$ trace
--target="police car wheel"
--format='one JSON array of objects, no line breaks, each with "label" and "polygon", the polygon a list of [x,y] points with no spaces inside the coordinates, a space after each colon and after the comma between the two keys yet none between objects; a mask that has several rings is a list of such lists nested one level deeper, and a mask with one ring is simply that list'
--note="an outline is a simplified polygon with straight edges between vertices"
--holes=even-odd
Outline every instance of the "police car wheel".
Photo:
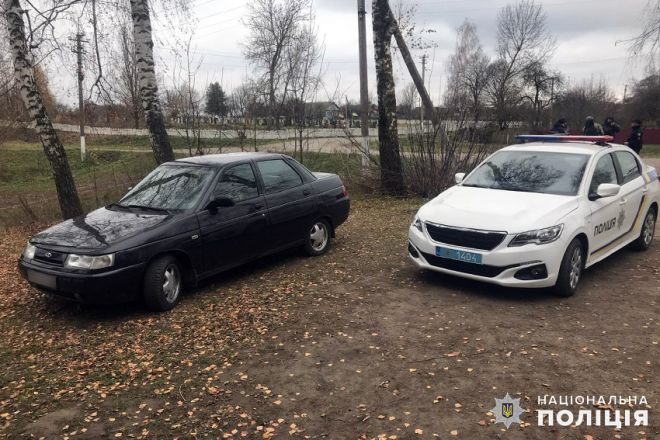
[{"label": "police car wheel", "polygon": [[632,246],[635,250],[644,251],[648,250],[653,242],[657,217],[657,213],[655,211],[652,207],[647,213],[644,219],[639,237],[634,241]]},{"label": "police car wheel", "polygon": [[558,277],[554,290],[556,295],[562,297],[568,297],[573,296],[576,292],[584,270],[585,264],[585,253],[584,248],[580,240],[576,238],[570,243],[562,260]]}]

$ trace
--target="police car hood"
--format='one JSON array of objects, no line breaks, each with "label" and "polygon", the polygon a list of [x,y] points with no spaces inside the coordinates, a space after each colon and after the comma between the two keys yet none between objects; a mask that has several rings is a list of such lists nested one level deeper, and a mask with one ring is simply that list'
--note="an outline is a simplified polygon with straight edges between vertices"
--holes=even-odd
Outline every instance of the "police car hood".
[{"label": "police car hood", "polygon": [[565,216],[578,208],[578,198],[574,196],[565,196],[524,192],[518,192],[470,187],[456,186],[441,194],[420,209],[419,216],[422,221],[456,227],[517,233],[554,226],[560,223]]}]

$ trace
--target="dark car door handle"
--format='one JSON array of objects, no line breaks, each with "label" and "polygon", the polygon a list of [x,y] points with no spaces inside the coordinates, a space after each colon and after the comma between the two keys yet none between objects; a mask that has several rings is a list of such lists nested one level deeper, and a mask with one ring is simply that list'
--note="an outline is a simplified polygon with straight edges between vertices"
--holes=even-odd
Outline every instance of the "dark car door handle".
[{"label": "dark car door handle", "polygon": [[305,196],[309,196],[311,194],[311,190],[307,189],[303,191],[303,195]]},{"label": "dark car door handle", "polygon": [[258,211],[264,208],[264,205],[262,204],[255,204],[253,207],[254,211]]}]

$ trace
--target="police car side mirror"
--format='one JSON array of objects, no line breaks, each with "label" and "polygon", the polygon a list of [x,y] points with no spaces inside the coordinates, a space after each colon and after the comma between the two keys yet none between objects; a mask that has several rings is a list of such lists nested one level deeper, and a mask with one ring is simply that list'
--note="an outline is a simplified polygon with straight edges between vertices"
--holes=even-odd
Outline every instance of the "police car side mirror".
[{"label": "police car side mirror", "polygon": [[620,185],[614,184],[602,184],[598,186],[598,188],[594,200],[604,198],[614,197],[618,195],[621,189]]},{"label": "police car side mirror", "polygon": [[456,184],[458,184],[462,183],[466,175],[466,173],[459,173],[455,174],[455,180]]}]

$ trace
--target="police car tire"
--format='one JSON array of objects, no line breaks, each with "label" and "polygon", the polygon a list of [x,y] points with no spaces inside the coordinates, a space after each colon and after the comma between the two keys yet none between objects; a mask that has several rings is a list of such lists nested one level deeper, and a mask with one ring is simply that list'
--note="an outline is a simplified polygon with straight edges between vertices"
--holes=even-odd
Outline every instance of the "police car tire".
[{"label": "police car tire", "polygon": [[[569,244],[562,260],[558,277],[554,290],[555,295],[561,297],[570,297],[576,294],[584,270],[585,262],[585,256],[584,247],[581,241],[576,238]],[[578,281],[575,286],[571,286],[571,281],[572,259],[577,248],[580,248],[582,262]]]},{"label": "police car tire", "polygon": [[651,232],[651,237],[650,241],[645,240],[646,233],[649,226],[649,216],[652,216],[653,220],[652,221],[654,227],[655,225],[655,221],[657,218],[657,214],[654,208],[652,206],[645,216],[643,222],[639,237],[632,243],[632,249],[640,251],[644,251],[648,250],[653,242],[653,232]]}]

